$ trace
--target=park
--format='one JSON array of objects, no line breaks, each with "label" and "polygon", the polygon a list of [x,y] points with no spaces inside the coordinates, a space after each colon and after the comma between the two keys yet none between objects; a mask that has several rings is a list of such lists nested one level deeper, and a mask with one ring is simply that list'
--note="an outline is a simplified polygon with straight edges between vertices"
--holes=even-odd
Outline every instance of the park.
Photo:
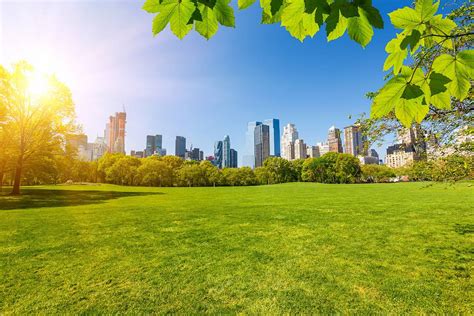
[{"label": "park", "polygon": [[472,255],[474,188],[470,181],[453,184],[437,183],[343,184],[290,183],[274,185],[241,187],[161,188],[132,187],[98,184],[24,187],[22,196],[0,195],[0,243],[1,259],[0,310],[6,314],[62,313],[199,314],[203,313],[250,314],[374,313],[467,314],[472,312]]}]

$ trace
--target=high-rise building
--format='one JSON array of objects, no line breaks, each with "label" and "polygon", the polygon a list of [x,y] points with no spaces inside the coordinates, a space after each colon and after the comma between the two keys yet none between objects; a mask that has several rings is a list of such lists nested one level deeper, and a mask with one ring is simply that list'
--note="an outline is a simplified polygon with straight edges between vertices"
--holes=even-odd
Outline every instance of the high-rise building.
[{"label": "high-rise building", "polygon": [[319,147],[317,146],[309,146],[308,144],[307,149],[307,157],[310,158],[316,158],[320,157]]},{"label": "high-rise building", "polygon": [[198,148],[191,148],[189,152],[188,150],[186,153],[187,155],[186,159],[197,161],[201,161],[202,159],[203,152]]},{"label": "high-rise building", "polygon": [[237,168],[238,166],[238,154],[236,150],[234,149],[230,149],[230,167],[233,168]]},{"label": "high-rise building", "polygon": [[222,151],[222,165],[225,169],[225,167],[230,167],[231,165],[230,149],[231,150],[230,138],[227,134],[224,138],[223,142]]},{"label": "high-rise building", "polygon": [[125,139],[126,131],[125,133],[126,117],[126,112],[117,112],[114,116],[110,116],[108,124],[106,126],[106,135],[107,141],[108,151],[112,153],[121,153],[125,154]]},{"label": "high-rise building", "polygon": [[95,161],[102,157],[107,151],[107,147],[105,137],[97,137],[94,143],[93,142],[93,147],[92,152],[93,150],[92,159],[94,161]]},{"label": "high-rise building", "polygon": [[266,120],[262,123],[269,126],[270,144],[270,156],[280,157],[281,155],[280,144],[280,123],[279,119],[268,119]]},{"label": "high-rise building", "polygon": [[317,146],[319,151],[320,156],[322,156],[328,152],[329,152],[329,146],[328,142],[320,142],[316,144],[318,145]]},{"label": "high-rise building", "polygon": [[150,156],[156,154],[160,154],[162,149],[162,135],[147,135],[146,142],[145,156]]},{"label": "high-rise building", "polygon": [[343,151],[342,143],[341,139],[340,130],[334,126],[333,126],[329,129],[328,134],[328,139],[329,151],[331,152],[335,152],[342,153]]},{"label": "high-rise building", "polygon": [[294,147],[295,149],[294,142],[299,138],[298,133],[298,132],[294,124],[286,124],[283,129],[283,133],[281,141],[281,156],[287,160],[291,160],[295,159],[294,152]]},{"label": "high-rise building", "polygon": [[306,145],[302,139],[297,139],[294,143],[294,158],[297,159],[306,159],[307,157]]},{"label": "high-rise building", "polygon": [[186,150],[186,138],[182,136],[176,136],[175,143],[175,156],[179,157],[183,159],[185,158]]},{"label": "high-rise building", "polygon": [[344,128],[344,153],[350,154],[356,156],[362,155],[363,156],[367,156],[367,139],[362,133],[359,125],[352,125]]},{"label": "high-rise building", "polygon": [[254,121],[250,122],[248,122],[247,126],[246,137],[245,148],[245,152],[243,156],[243,166],[247,166],[253,168],[255,167],[255,135],[254,137],[255,131],[255,127],[262,124],[262,122]]},{"label": "high-rise building", "polygon": [[224,167],[222,165],[222,160],[223,142],[221,141],[216,141],[214,147],[214,163],[216,167],[220,168]]},{"label": "high-rise building", "polygon": [[269,125],[261,125],[255,126],[254,140],[255,138],[255,167],[259,167],[263,166],[263,162],[270,156],[270,144]]}]

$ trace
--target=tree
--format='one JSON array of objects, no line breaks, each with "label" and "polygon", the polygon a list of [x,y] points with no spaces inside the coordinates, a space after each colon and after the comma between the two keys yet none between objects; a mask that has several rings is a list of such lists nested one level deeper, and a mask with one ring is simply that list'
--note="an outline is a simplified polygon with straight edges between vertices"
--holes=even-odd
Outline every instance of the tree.
[{"label": "tree", "polygon": [[0,73],[0,103],[3,110],[2,133],[7,133],[10,140],[8,156],[13,159],[15,173],[12,194],[16,195],[20,194],[20,187],[23,174],[29,163],[42,158],[60,153],[67,133],[73,129],[74,107],[71,94],[68,88],[53,76],[47,77],[35,72],[32,66],[23,61],[14,65],[10,72],[3,67]]},{"label": "tree", "polygon": [[338,183],[354,183],[358,181],[361,175],[361,171],[359,159],[349,154],[339,154],[337,158],[336,165],[337,175],[338,179]]},{"label": "tree", "polygon": [[363,165],[361,166],[362,176],[362,180],[365,182],[373,182],[378,183],[387,182],[392,178],[396,176],[396,175],[393,169],[385,165],[377,165],[371,164],[369,165]]},{"label": "tree", "polygon": [[268,172],[269,178],[269,184],[273,184],[291,182],[296,180],[295,170],[293,168],[292,162],[289,161],[283,158],[277,157],[268,157],[264,162],[264,168],[266,168]]},{"label": "tree", "polygon": [[106,169],[106,180],[111,183],[123,185],[134,185],[136,184],[135,180],[137,176],[137,171],[142,162],[139,158],[128,156],[122,156],[113,163],[113,165]]}]

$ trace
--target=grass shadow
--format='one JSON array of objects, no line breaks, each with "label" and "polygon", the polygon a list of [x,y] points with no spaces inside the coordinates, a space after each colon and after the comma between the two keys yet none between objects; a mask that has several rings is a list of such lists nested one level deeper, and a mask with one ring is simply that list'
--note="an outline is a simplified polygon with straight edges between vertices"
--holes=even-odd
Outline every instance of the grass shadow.
[{"label": "grass shadow", "polygon": [[141,196],[163,194],[158,192],[129,192],[107,191],[79,190],[57,190],[35,189],[31,189],[22,189],[22,195],[18,196],[0,195],[0,210],[26,209],[33,208],[58,207],[105,203],[105,201],[124,197]]}]

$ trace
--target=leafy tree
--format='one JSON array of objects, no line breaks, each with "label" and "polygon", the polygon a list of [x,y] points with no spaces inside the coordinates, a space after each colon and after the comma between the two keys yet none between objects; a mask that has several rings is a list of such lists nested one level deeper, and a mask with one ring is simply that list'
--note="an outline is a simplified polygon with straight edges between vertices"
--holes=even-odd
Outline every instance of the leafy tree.
[{"label": "leafy tree", "polygon": [[385,165],[379,165],[371,164],[369,165],[362,165],[361,167],[362,177],[362,181],[367,182],[371,182],[380,183],[387,182],[392,178],[396,176],[396,175],[393,169]]},{"label": "leafy tree", "polygon": [[16,195],[20,194],[20,188],[23,172],[43,158],[62,153],[61,147],[64,143],[65,135],[74,128],[73,122],[74,114],[74,106],[69,89],[54,77],[44,77],[35,72],[32,66],[23,61],[14,65],[11,72],[2,67],[0,71],[0,102],[2,110],[2,133],[7,133],[9,138],[8,155],[12,161],[15,172],[12,194]]},{"label": "leafy tree", "polygon": [[337,158],[336,165],[337,175],[338,179],[338,183],[354,183],[358,181],[361,175],[361,171],[359,159],[349,154],[339,154]]},{"label": "leafy tree", "polygon": [[113,163],[113,165],[106,169],[106,180],[111,183],[125,185],[134,185],[136,184],[135,180],[137,176],[137,171],[142,162],[139,158],[128,156],[122,156]]},{"label": "leafy tree", "polygon": [[268,180],[270,185],[271,184],[283,183],[295,181],[296,176],[295,175],[295,171],[291,162],[283,158],[277,157],[268,157],[264,162],[263,167],[267,169],[269,177]]},{"label": "leafy tree", "polygon": [[293,173],[294,180],[292,181],[302,181],[302,175],[305,159],[296,159],[291,161],[291,166]]},{"label": "leafy tree", "polygon": [[255,167],[254,173],[258,184],[265,185],[269,184],[272,182],[270,181],[271,177],[270,173],[268,169],[264,167],[257,167],[256,169]]},{"label": "leafy tree", "polygon": [[154,156],[152,156],[142,160],[142,164],[138,167],[137,172],[137,176],[141,185],[150,186],[155,186],[162,187],[166,182],[168,172],[166,163]]}]

